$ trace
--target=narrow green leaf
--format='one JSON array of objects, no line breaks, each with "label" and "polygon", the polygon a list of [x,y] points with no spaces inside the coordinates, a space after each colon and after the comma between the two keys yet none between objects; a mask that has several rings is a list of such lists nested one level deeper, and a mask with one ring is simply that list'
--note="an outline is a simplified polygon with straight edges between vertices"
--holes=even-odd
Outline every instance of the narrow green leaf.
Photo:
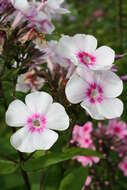
[{"label": "narrow green leaf", "polygon": [[75,156],[79,155],[92,156],[102,157],[103,156],[99,153],[95,151],[87,149],[81,148],[70,148],[63,151],[64,152],[54,153],[54,152],[38,158],[37,159],[33,159],[29,160],[26,162],[25,162],[23,166],[24,170],[31,171],[38,170],[43,168],[46,167],[62,162],[70,159],[74,157]]},{"label": "narrow green leaf", "polygon": [[63,179],[61,182],[59,189],[60,190],[71,190],[69,189],[77,190],[81,190],[85,182],[86,178],[88,175],[88,169],[87,167],[85,168],[81,166],[80,167],[72,169]]},{"label": "narrow green leaf", "polygon": [[0,160],[0,174],[9,174],[14,172],[14,170],[15,172],[18,167],[14,162],[6,160]]}]

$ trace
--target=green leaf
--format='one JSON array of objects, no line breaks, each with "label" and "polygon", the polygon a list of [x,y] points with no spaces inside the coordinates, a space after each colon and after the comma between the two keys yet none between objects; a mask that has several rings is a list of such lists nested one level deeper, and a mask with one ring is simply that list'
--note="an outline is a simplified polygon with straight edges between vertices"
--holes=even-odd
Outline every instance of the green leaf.
[{"label": "green leaf", "polygon": [[17,170],[18,166],[18,164],[17,166],[14,162],[6,160],[0,160],[0,174],[8,174],[12,173]]},{"label": "green leaf", "polygon": [[54,165],[52,166],[45,171],[45,175],[43,181],[43,185],[42,185],[44,190],[58,190],[60,182],[62,178],[62,171],[60,166],[58,165]]},{"label": "green leaf", "polygon": [[64,152],[50,153],[44,156],[40,157],[36,159],[32,159],[25,162],[23,166],[24,170],[31,171],[38,170],[43,168],[46,167],[62,162],[70,159],[74,157],[75,156],[80,155],[89,156],[93,156],[102,157],[102,154],[99,153],[95,151],[87,149],[81,148],[70,148],[63,151]]},{"label": "green leaf", "polygon": [[63,179],[60,185],[59,190],[68,190],[72,189],[74,190],[78,190],[82,189],[83,186],[87,176],[88,176],[88,169],[86,166],[85,168],[81,166],[80,167],[72,169]]},{"label": "green leaf", "polygon": [[0,176],[0,189],[3,190],[16,190],[16,189],[20,190],[22,186],[22,190],[25,190],[24,181],[21,173],[20,172],[20,171],[15,172],[17,173],[4,175],[2,173]]}]

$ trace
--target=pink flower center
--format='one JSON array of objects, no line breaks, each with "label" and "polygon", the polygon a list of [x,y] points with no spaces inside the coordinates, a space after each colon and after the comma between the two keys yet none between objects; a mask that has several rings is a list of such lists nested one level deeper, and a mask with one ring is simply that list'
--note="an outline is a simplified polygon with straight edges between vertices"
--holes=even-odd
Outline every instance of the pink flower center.
[{"label": "pink flower center", "polygon": [[84,132],[87,132],[89,130],[88,126],[85,126],[83,129]]},{"label": "pink flower center", "polygon": [[126,170],[127,168],[127,164],[126,162],[124,166],[125,168]]},{"label": "pink flower center", "polygon": [[90,143],[90,140],[86,138],[84,141],[87,145],[88,144]]},{"label": "pink flower center", "polygon": [[44,131],[44,130],[46,126],[46,118],[45,117],[40,115],[41,114],[36,113],[34,114],[27,119],[27,126],[29,127],[29,131],[32,133],[35,132],[39,132],[39,133]]},{"label": "pink flower center", "polygon": [[77,55],[78,58],[81,63],[89,67],[90,65],[94,65],[96,61],[96,58],[92,55],[86,52],[79,52]]},{"label": "pink flower center", "polygon": [[116,133],[120,133],[121,132],[121,128],[119,126],[115,126],[114,129],[115,134]]},{"label": "pink flower center", "polygon": [[91,83],[93,84],[90,84],[86,92],[86,96],[87,96],[91,104],[92,103],[101,103],[103,99],[103,90],[101,86],[95,83]]}]

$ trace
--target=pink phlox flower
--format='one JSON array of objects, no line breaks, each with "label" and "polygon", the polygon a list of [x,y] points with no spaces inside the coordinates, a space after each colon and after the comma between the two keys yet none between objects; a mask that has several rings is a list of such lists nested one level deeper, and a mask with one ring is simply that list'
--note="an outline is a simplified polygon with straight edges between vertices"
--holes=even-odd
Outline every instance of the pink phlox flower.
[{"label": "pink phlox flower", "polygon": [[119,164],[119,166],[118,164],[119,169],[123,171],[124,176],[127,176],[127,157],[125,157]]},{"label": "pink phlox flower", "polygon": [[84,167],[89,165],[90,166],[94,165],[92,164],[94,163],[98,163],[100,159],[98,157],[94,157],[90,156],[92,157],[84,156],[78,156],[77,155],[76,160],[81,163]]},{"label": "pink phlox flower", "polygon": [[118,137],[120,139],[122,139],[127,133],[127,126],[125,122],[116,120],[115,118],[114,120],[110,120],[108,125],[106,129],[106,134],[108,134],[112,136],[114,136],[114,135]]},{"label": "pink phlox flower", "polygon": [[82,127],[78,125],[75,125],[73,129],[72,135],[72,139],[71,142],[76,142],[80,144],[81,145],[82,143],[82,146],[85,142],[89,143],[87,142],[91,142],[90,136],[90,132],[91,133],[93,129],[92,128],[92,123],[90,122],[86,122],[88,123],[85,123]]},{"label": "pink phlox flower", "polygon": [[[96,149],[94,145],[93,146],[92,136],[91,138],[91,133],[93,130],[92,123],[90,122],[86,122],[83,126],[75,125],[73,129],[72,136],[72,137],[71,143],[76,143],[77,145],[78,146],[82,148],[88,148],[94,150]],[[83,166],[88,166],[86,165],[92,166],[93,163],[97,163],[99,162],[99,158],[98,157],[86,156],[79,156],[75,157],[76,160],[80,162]]]},{"label": "pink phlox flower", "polygon": [[87,135],[81,136],[81,137],[78,141],[79,146],[83,148],[89,148],[91,146],[93,141],[92,140],[90,135],[89,134],[85,134]]}]

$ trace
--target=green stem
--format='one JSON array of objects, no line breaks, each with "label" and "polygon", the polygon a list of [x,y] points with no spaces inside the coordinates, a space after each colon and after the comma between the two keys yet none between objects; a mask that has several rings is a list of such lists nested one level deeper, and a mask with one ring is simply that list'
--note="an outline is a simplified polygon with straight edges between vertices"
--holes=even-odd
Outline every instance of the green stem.
[{"label": "green stem", "polygon": [[44,173],[43,170],[40,178],[40,186],[39,190],[43,190],[42,183],[43,185],[43,181]]},{"label": "green stem", "polygon": [[[24,171],[21,167],[21,170],[22,176],[24,180],[24,184],[25,184],[27,190],[31,190],[31,188],[28,175],[26,171]],[[20,162],[21,164],[24,160],[23,154],[20,152],[18,152],[20,160]]]}]

